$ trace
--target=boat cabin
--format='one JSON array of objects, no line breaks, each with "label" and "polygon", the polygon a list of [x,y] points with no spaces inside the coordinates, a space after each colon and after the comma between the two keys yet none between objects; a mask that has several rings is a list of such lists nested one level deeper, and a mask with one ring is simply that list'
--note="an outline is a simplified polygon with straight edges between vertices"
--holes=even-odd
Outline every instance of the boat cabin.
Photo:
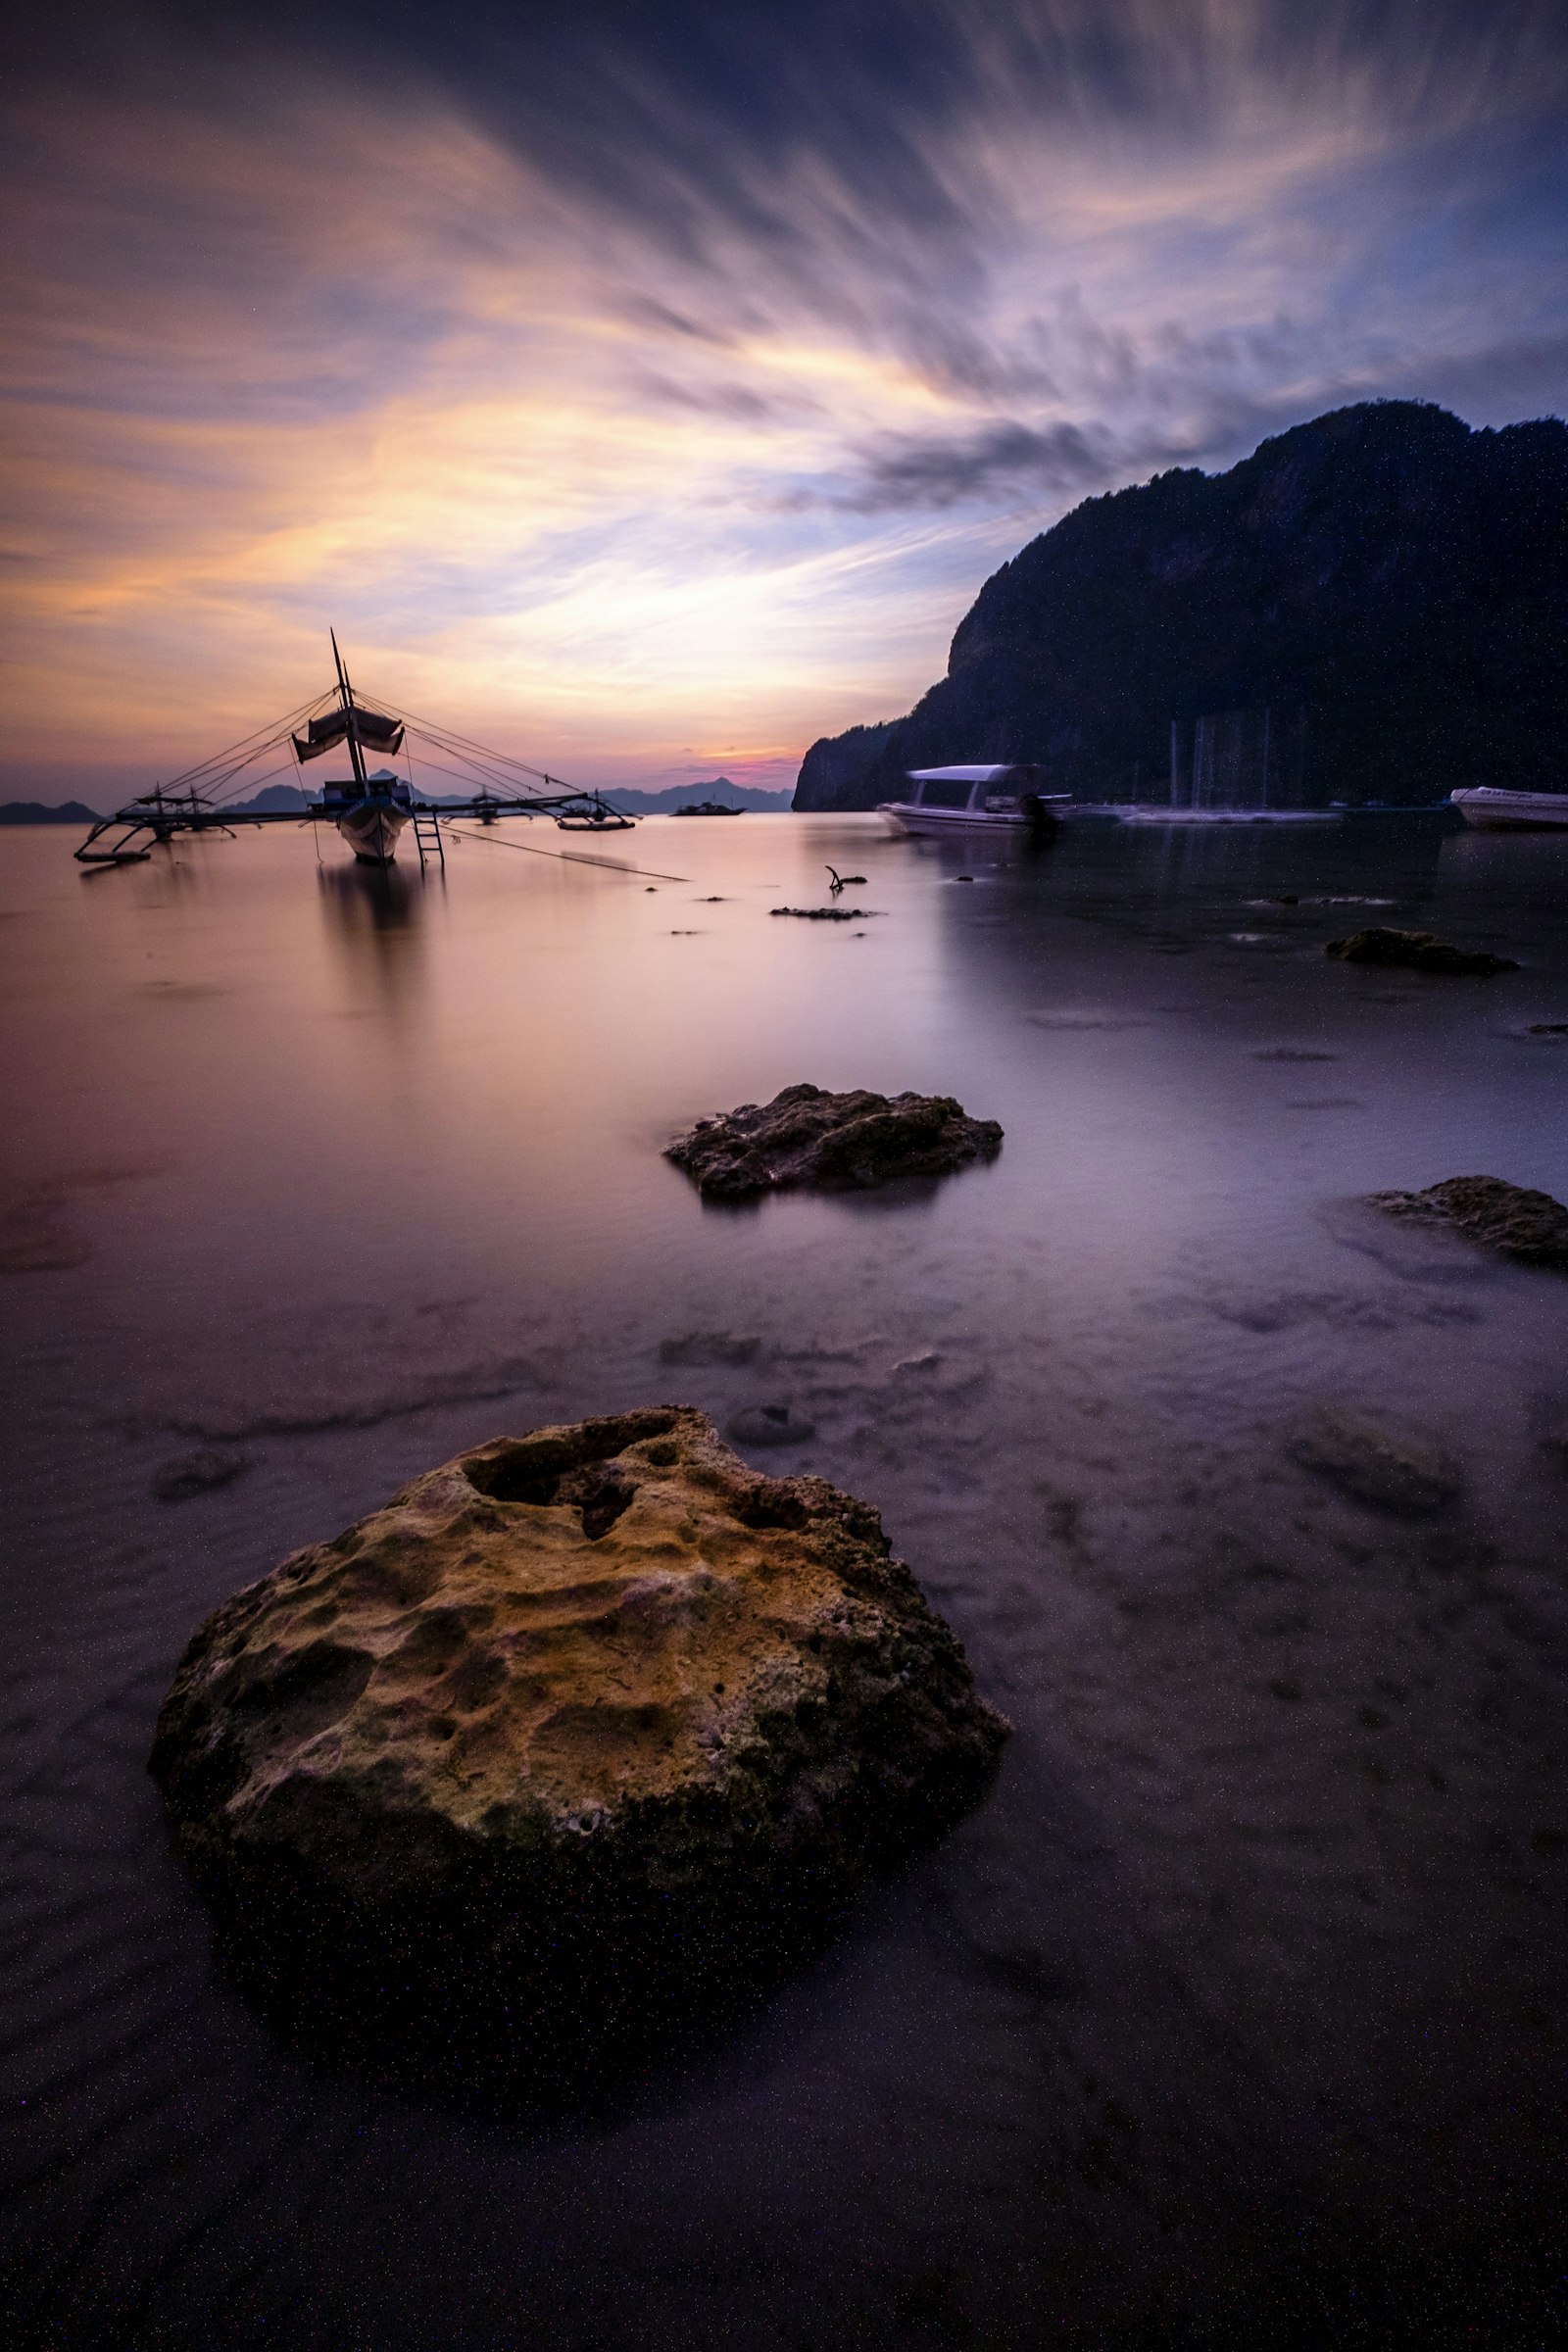
[{"label": "boat cabin", "polygon": [[1046,771],[1036,763],[1010,762],[985,765],[966,765],[908,771],[910,790],[905,805],[932,810],[979,813],[1010,813],[1018,810],[1025,795],[1048,799],[1062,797],[1048,794]]},{"label": "boat cabin", "polygon": [[412,807],[412,793],[408,782],[390,770],[380,770],[368,775],[363,786],[354,778],[323,782],[322,802],[330,809],[367,800],[391,802],[395,806],[406,808]]}]

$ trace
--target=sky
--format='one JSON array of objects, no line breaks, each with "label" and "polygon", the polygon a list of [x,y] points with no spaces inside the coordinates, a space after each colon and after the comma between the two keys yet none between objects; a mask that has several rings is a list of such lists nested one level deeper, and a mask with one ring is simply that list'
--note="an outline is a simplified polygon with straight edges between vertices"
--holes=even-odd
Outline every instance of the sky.
[{"label": "sky", "polygon": [[1555,0],[1054,0],[523,1],[35,7],[24,0],[0,57],[0,797],[80,798],[103,808],[300,704],[328,684],[334,624],[366,697],[421,712],[580,783],[663,785],[715,775],[782,789],[815,736],[901,713],[945,668],[951,633],[987,574],[1073,505],[1178,464],[1219,470],[1273,432],[1353,399],[1419,396],[1488,425],[1568,410],[1568,9]]}]

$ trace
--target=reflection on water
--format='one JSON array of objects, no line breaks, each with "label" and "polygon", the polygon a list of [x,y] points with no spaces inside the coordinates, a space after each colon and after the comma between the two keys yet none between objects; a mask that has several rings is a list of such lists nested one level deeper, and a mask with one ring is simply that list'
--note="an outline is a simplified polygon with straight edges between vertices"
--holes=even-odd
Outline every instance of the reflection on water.
[{"label": "reflection on water", "polygon": [[320,864],[317,871],[323,904],[347,940],[407,932],[418,922],[427,887],[431,886],[428,874],[411,874],[406,866],[373,864],[356,859],[351,863]]},{"label": "reflection on water", "polygon": [[[1359,1196],[1481,1169],[1568,1196],[1565,840],[1091,829],[1022,855],[895,841],[867,821],[747,818],[641,827],[633,873],[455,842],[446,878],[314,864],[291,831],[212,844],[83,885],[54,834],[12,835],[0,865],[8,1200],[24,1222],[6,1286],[10,1644],[0,1743],[18,1837],[2,1950],[18,2084],[6,2111],[12,2302],[62,2342],[133,2312],[132,2341],[240,2343],[496,2344],[532,2339],[612,2345],[1334,2339],[1352,2309],[1371,2341],[1470,2309],[1485,2341],[1544,2340],[1557,2215],[1568,1770],[1561,1740],[1564,1286],[1378,1219]],[[993,1800],[745,2031],[678,2063],[614,2123],[489,2128],[296,2069],[211,1968],[207,1920],[167,1853],[142,1764],[177,1649],[216,1600],[463,1446],[508,1429],[667,1397],[734,1417],[783,1404],[816,1432],[785,1458],[872,1499],[1018,1730]],[[694,1118],[801,1081],[949,1092],[1006,1130],[999,1160],[918,1193],[709,1213],[660,1147]],[[1299,1432],[1326,1402],[1460,1462],[1460,1500],[1421,1518],[1373,1511],[1301,1461]],[[1375,919],[1515,955],[1520,972],[1482,983],[1331,963],[1323,942]],[[152,1492],[160,1466],[205,1443],[241,1460],[228,1485],[171,1505]],[[826,900],[826,863],[866,873],[864,926],[774,921],[771,907]]]},{"label": "reflection on water", "polygon": [[379,997],[389,1015],[407,1015],[413,994],[421,986],[423,958],[420,934],[431,897],[441,897],[443,877],[441,867],[412,872],[405,864],[375,865],[356,859],[350,862],[321,863],[317,870],[320,901],[329,936],[349,970],[364,970],[372,976]]}]

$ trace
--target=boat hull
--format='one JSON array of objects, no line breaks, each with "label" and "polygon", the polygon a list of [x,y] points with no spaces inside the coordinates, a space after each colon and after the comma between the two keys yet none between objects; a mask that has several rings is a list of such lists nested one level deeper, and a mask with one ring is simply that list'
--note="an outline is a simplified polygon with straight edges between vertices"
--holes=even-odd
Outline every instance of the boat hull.
[{"label": "boat hull", "polygon": [[1516,830],[1554,830],[1568,828],[1568,795],[1508,791],[1495,788],[1480,787],[1452,791],[1449,798],[1468,825],[1480,829]]},{"label": "boat hull", "polygon": [[876,811],[890,831],[901,835],[939,838],[984,834],[1023,839],[1053,829],[1058,812],[1048,803],[1037,814],[1020,810],[946,809],[907,804],[880,804]]},{"label": "boat hull", "polygon": [[381,865],[391,862],[395,856],[398,841],[410,819],[408,812],[392,805],[365,803],[348,808],[336,819],[337,828],[360,861]]}]

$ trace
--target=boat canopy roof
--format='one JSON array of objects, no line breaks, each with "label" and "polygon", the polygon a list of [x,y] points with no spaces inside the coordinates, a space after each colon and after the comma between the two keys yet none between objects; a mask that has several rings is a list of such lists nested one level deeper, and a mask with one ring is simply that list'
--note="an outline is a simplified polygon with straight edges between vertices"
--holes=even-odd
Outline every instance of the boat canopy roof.
[{"label": "boat canopy roof", "polygon": [[949,765],[906,771],[909,780],[918,782],[943,780],[988,783],[1015,775],[1021,770],[1030,770],[1030,762],[1005,761],[1001,763]]},{"label": "boat canopy roof", "polygon": [[340,708],[309,721],[305,734],[292,737],[294,750],[301,763],[320,756],[347,738],[351,711],[359,741],[368,749],[394,757],[402,746],[404,729],[401,721],[369,710],[355,704],[347,710]]}]

